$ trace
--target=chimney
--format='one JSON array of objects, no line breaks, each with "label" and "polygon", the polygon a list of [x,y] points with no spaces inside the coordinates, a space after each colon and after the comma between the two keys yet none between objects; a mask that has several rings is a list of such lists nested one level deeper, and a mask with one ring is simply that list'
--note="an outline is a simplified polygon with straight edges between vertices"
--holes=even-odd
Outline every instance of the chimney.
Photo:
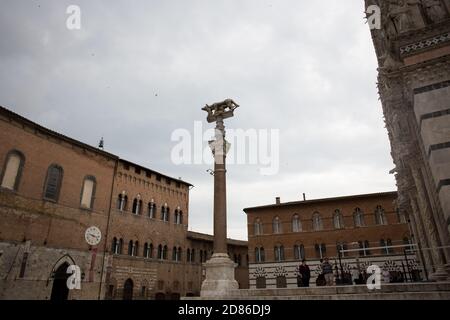
[{"label": "chimney", "polygon": [[281,203],[280,198],[281,197],[276,197],[276,204],[279,205]]},{"label": "chimney", "polygon": [[306,195],[307,194],[303,193],[303,201],[306,201]]}]

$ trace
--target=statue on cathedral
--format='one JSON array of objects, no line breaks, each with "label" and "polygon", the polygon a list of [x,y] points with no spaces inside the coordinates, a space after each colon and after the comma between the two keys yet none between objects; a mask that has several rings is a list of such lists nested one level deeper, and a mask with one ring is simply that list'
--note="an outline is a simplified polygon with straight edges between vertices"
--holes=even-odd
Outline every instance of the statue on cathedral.
[{"label": "statue on cathedral", "polygon": [[423,0],[422,2],[428,17],[431,21],[432,22],[439,22],[445,19],[447,16],[446,12],[442,5],[441,1],[437,0]]},{"label": "statue on cathedral", "polygon": [[394,21],[398,33],[406,32],[411,30],[417,28],[417,23],[415,19],[415,15],[413,11],[413,7],[416,6],[416,7],[420,4],[420,0],[399,0],[397,1],[390,1],[391,9],[389,13],[389,17]]}]

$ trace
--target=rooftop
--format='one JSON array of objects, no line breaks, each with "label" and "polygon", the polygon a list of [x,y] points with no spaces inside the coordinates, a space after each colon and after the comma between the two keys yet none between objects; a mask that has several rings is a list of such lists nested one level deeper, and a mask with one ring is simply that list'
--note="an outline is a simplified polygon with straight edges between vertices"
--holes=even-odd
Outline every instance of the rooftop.
[{"label": "rooftop", "polygon": [[272,208],[276,208],[293,206],[306,205],[329,202],[340,201],[367,198],[371,198],[387,196],[397,196],[397,191],[391,191],[389,192],[373,193],[367,194],[353,195],[334,197],[318,199],[308,200],[297,201],[282,203],[277,203],[273,204],[247,208],[243,209],[246,214],[249,211],[263,209]]},{"label": "rooftop", "polygon": [[[206,241],[213,242],[214,238],[212,235],[206,234],[190,231],[188,231],[187,236],[188,239]],[[232,239],[227,238],[227,242],[229,245],[242,246],[247,246],[249,242],[245,241]]]},{"label": "rooftop", "polygon": [[0,105],[0,115],[4,116],[10,120],[14,120],[30,127],[34,128],[34,130],[52,137],[59,139],[68,143],[90,151],[111,159],[118,161],[124,162],[134,166],[150,172],[156,174],[173,181],[182,183],[188,186],[192,186],[192,184],[179,179],[168,176],[158,172],[135,163],[129,161],[124,159],[120,159],[119,156],[113,154],[92,146],[59,133],[42,126]]}]

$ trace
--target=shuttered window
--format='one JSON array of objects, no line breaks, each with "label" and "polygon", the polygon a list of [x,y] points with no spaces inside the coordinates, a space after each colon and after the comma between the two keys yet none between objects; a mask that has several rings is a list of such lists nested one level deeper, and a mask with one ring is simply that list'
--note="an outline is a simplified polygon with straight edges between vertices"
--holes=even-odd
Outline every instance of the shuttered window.
[{"label": "shuttered window", "polygon": [[47,175],[46,183],[44,191],[44,198],[48,200],[52,200],[57,201],[59,196],[60,186],[61,188],[62,177],[63,171],[61,167],[54,165],[53,165],[49,167]]}]

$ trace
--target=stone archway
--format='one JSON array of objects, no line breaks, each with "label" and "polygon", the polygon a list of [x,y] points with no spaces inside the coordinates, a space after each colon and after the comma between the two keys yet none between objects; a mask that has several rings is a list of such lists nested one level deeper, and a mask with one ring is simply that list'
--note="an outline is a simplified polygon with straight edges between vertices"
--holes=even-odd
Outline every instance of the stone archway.
[{"label": "stone archway", "polygon": [[132,300],[133,298],[133,287],[134,285],[132,280],[131,279],[127,279],[124,284],[123,295],[123,300]]},{"label": "stone archway", "polygon": [[50,299],[54,301],[63,301],[68,299],[69,289],[67,286],[67,279],[69,278],[70,274],[67,273],[67,268],[69,267],[69,263],[65,262],[59,266],[54,273],[53,285],[52,288],[51,297]]}]

